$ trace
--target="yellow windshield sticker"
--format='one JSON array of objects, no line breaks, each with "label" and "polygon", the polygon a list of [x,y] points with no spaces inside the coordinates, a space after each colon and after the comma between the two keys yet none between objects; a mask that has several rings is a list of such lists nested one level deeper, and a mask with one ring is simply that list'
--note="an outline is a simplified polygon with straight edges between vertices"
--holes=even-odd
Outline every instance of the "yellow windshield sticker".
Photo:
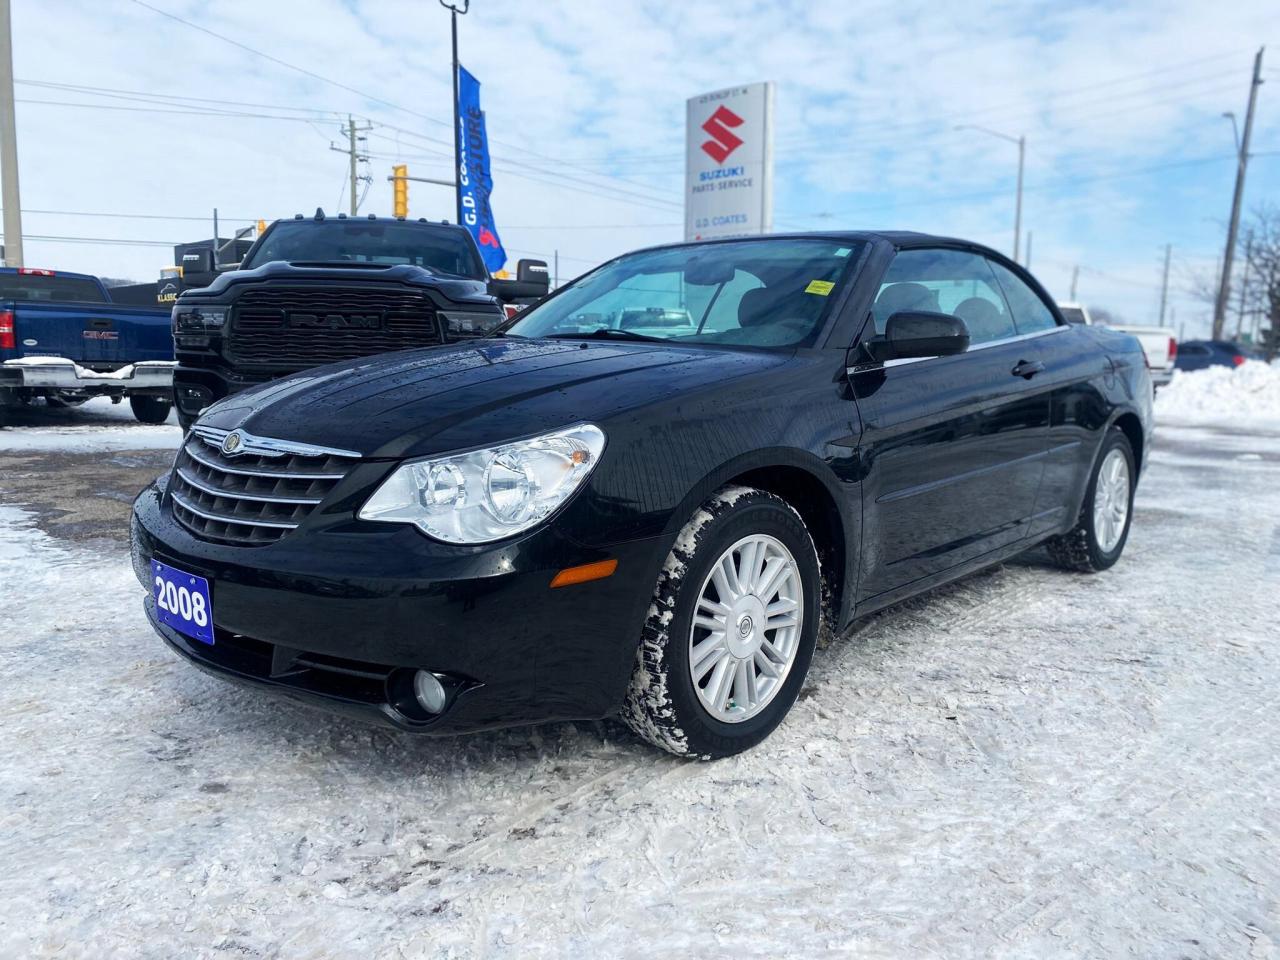
[{"label": "yellow windshield sticker", "polygon": [[805,292],[818,295],[825,296],[829,295],[834,286],[834,282],[821,280],[812,280],[805,289]]}]

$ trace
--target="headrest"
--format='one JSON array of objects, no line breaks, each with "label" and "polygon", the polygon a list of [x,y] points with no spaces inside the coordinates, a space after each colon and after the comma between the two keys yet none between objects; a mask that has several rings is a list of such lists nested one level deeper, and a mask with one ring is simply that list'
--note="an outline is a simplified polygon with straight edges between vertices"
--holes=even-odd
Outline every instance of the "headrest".
[{"label": "headrest", "polygon": [[899,282],[887,286],[879,293],[874,308],[875,315],[883,320],[895,313],[905,311],[918,311],[939,312],[935,294],[929,288],[919,283],[907,282]]},{"label": "headrest", "polygon": [[742,295],[738,307],[738,321],[740,327],[746,328],[765,324],[776,318],[779,307],[788,294],[766,287],[760,287],[748,291]]}]

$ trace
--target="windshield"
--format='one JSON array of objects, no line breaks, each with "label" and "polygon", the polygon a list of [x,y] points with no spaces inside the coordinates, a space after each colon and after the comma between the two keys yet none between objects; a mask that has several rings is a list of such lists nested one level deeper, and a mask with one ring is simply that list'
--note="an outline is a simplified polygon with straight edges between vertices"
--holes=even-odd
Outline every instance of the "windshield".
[{"label": "windshield", "polygon": [[351,262],[393,265],[410,264],[453,275],[476,279],[487,279],[487,273],[470,237],[462,229],[406,222],[336,219],[321,221],[280,221],[272,226],[261,243],[242,266],[247,269],[274,261],[299,262]]},{"label": "windshield", "polygon": [[804,238],[778,239],[718,243],[646,251],[624,256],[573,282],[547,301],[526,311],[507,332],[508,336],[541,337],[648,339],[741,346],[787,347],[813,344],[847,266],[862,247],[857,241]]},{"label": "windshield", "polygon": [[88,278],[38,274],[0,273],[0,301],[11,300],[58,302],[73,302],[106,303],[106,298],[96,282]]}]

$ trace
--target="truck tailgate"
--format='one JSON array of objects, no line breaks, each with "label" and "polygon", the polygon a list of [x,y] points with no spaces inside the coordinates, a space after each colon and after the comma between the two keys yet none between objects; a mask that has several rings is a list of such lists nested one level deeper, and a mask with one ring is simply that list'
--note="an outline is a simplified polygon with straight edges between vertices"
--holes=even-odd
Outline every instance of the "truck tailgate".
[{"label": "truck tailgate", "polygon": [[108,367],[147,360],[173,360],[173,352],[168,310],[124,306],[116,304],[83,304],[12,301],[0,306],[13,312],[15,331],[15,355],[19,357],[61,356],[83,364]]}]

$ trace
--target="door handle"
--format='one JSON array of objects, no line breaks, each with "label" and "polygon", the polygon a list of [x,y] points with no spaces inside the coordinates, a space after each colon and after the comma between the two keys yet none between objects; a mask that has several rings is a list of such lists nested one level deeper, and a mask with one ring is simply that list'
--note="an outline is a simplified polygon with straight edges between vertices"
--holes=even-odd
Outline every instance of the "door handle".
[{"label": "door handle", "polygon": [[90,320],[90,327],[94,329],[105,330],[110,330],[113,326],[113,322],[109,319],[103,319],[95,318]]},{"label": "door handle", "polygon": [[1038,373],[1044,372],[1046,367],[1043,361],[1037,360],[1031,361],[1020,361],[1011,371],[1012,375],[1020,376],[1028,380]]}]

